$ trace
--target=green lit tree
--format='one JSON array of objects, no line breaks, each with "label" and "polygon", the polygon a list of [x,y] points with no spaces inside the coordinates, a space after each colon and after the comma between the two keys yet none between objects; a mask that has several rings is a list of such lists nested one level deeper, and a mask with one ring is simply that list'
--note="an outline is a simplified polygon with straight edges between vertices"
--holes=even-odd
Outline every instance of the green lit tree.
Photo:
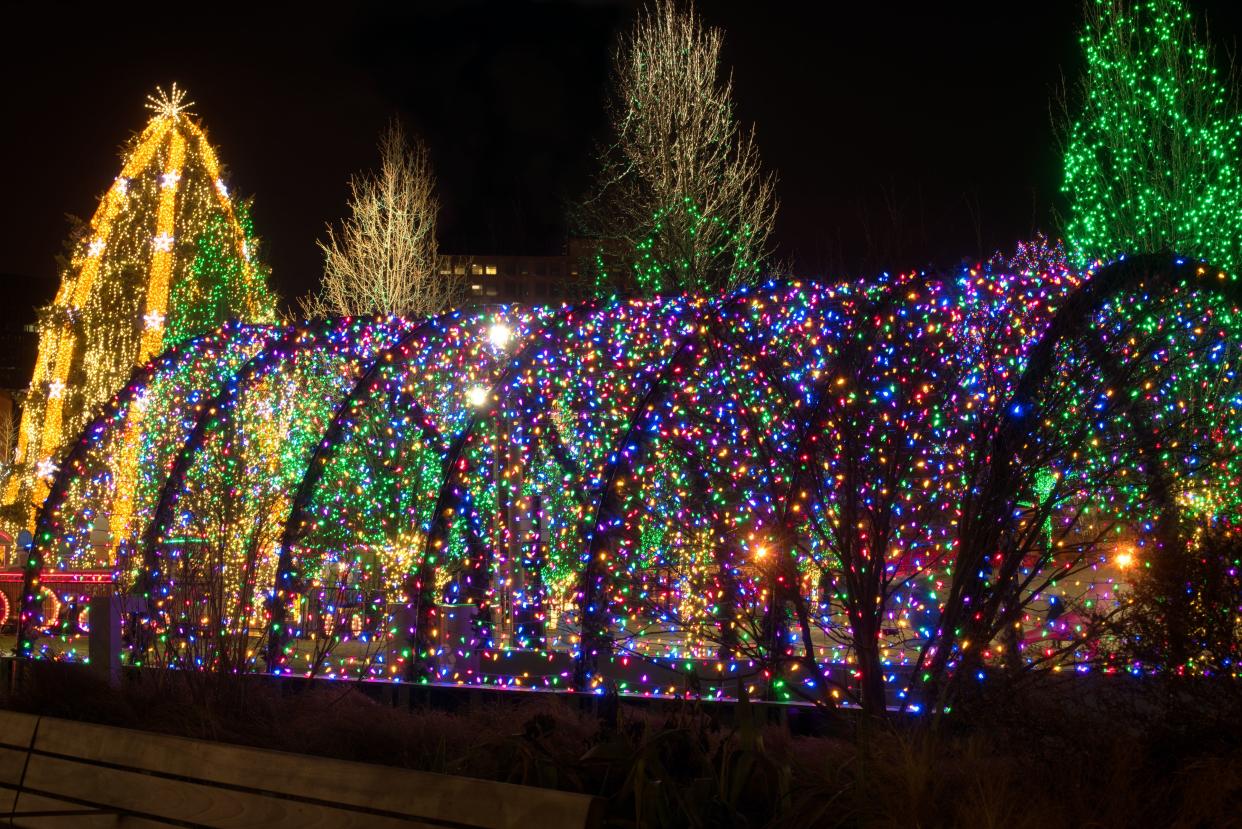
[{"label": "green lit tree", "polygon": [[1063,190],[1070,203],[1065,233],[1077,264],[1084,265],[1130,253],[1170,251],[1203,258],[1234,273],[1242,257],[1242,121],[1235,98],[1215,66],[1212,50],[1199,32],[1184,0],[1088,0],[1082,40],[1087,70],[1078,90],[1081,108],[1076,117],[1067,116]]},{"label": "green lit tree", "polygon": [[226,215],[219,211],[208,218],[194,241],[194,255],[188,269],[193,279],[179,281],[172,286],[166,344],[171,346],[209,330],[234,315],[232,309],[249,307],[274,308],[275,300],[266,284],[271,272],[259,258],[259,242],[254,232],[250,201],[236,203],[236,221],[244,237],[240,250],[235,242],[233,229]]},{"label": "green lit tree", "polygon": [[773,177],[763,172],[753,130],[743,130],[734,113],[731,77],[721,77],[720,62],[723,34],[717,29],[704,27],[692,8],[683,9],[671,0],[658,0],[644,9],[614,55],[612,96],[609,109],[611,140],[599,153],[600,172],[593,192],[580,207],[579,222],[586,233],[600,241],[600,288],[650,295],[677,291],[727,289],[756,280],[770,252],[768,244],[776,212]]}]

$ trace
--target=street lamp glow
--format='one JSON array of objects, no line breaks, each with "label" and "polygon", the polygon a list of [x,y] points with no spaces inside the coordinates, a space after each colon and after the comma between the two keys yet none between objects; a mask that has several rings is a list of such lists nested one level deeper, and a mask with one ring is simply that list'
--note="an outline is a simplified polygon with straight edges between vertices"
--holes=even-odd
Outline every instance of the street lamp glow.
[{"label": "street lamp glow", "polygon": [[470,404],[477,408],[481,408],[487,405],[490,397],[490,393],[487,387],[480,385],[475,385],[469,389],[467,394]]},{"label": "street lamp glow", "polygon": [[492,324],[488,330],[488,339],[492,346],[501,350],[505,349],[508,345],[512,336],[512,331],[510,327],[503,322],[498,321]]},{"label": "street lamp glow", "polygon": [[1115,564],[1121,569],[1129,569],[1134,563],[1134,556],[1132,552],[1128,550],[1124,550],[1115,556]]}]

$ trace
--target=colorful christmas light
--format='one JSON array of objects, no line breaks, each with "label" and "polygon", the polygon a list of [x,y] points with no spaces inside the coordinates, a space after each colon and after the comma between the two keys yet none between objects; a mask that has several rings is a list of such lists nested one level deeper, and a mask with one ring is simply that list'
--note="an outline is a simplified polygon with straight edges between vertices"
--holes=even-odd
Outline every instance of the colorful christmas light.
[{"label": "colorful christmas light", "polygon": [[[1120,550],[1144,563],[1185,549],[1197,527],[1227,519],[1239,509],[1242,390],[1238,375],[1239,294],[1234,278],[1193,261],[1129,260],[1081,276],[1067,269],[1060,248],[1039,240],[1014,258],[944,277],[915,273],[841,284],[776,283],[727,295],[614,300],[563,308],[488,307],[421,320],[333,320],[281,328],[233,325],[181,345],[138,374],[58,472],[37,533],[23,626],[25,648],[81,649],[69,610],[48,619],[38,597],[46,573],[108,567],[129,608],[130,662],[210,669],[601,690],[610,681],[631,692],[734,694],[740,681],[772,696],[830,701],[899,689],[918,699],[921,677],[955,677],[1011,664],[1060,666],[1108,654],[1086,636],[1093,609],[1116,603],[1127,577]],[[56,595],[68,607],[83,599],[69,589]],[[160,429],[134,429],[136,413]],[[112,538],[98,544],[104,517]]]},{"label": "colorful christmas light", "polygon": [[183,93],[174,85],[169,94],[161,92],[147,100],[154,115],[127,151],[120,174],[107,191],[75,250],[52,305],[42,313],[39,325],[39,347],[33,380],[24,406],[17,451],[18,471],[7,484],[4,501],[17,524],[27,524],[47,492],[43,471],[58,463],[70,442],[134,370],[169,345],[208,331],[232,317],[265,324],[275,321],[274,300],[267,288],[247,210],[235,208],[222,183],[219,161],[201,126],[191,119]]}]

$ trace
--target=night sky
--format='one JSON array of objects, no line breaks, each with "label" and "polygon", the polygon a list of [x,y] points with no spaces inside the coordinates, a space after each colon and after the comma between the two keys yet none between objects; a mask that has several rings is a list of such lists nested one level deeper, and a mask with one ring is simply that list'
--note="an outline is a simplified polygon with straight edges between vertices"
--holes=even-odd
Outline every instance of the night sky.
[{"label": "night sky", "polygon": [[[634,2],[511,2],[365,4],[169,4],[119,12],[102,4],[29,3],[4,6],[2,169],[5,198],[0,203],[0,274],[7,274],[4,302],[25,307],[52,294],[69,213],[86,219],[119,168],[118,148],[145,123],[144,97],[175,80],[189,92],[227,168],[232,191],[255,196],[255,219],[277,290],[288,299],[312,287],[321,266],[315,239],[344,213],[348,175],[376,164],[376,136],[393,115],[424,137],[430,148],[443,204],[440,232],[444,252],[557,253],[565,237],[564,206],[587,186],[592,148],[601,139],[609,53],[636,9]],[[765,163],[779,175],[778,253],[802,275],[817,275],[952,263],[1006,248],[1040,228],[1053,230],[1060,167],[1050,112],[1061,85],[1081,70],[1076,37],[1081,5],[1073,0],[1011,4],[877,4],[700,1],[703,18],[726,31],[726,64],[733,70],[738,114],[756,127]],[[1236,47],[1242,27],[1238,3],[1202,2],[1221,52]]]}]

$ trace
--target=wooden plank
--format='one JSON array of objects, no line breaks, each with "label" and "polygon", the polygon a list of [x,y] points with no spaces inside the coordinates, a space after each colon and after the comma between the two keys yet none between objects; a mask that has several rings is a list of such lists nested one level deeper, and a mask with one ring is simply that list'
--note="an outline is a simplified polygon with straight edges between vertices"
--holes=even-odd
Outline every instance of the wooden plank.
[{"label": "wooden plank", "polygon": [[39,751],[234,786],[277,792],[289,796],[363,807],[427,820],[498,829],[527,829],[532,825],[547,827],[591,826],[598,820],[599,803],[589,796],[524,786],[216,743],[54,719],[43,718],[34,748]]},{"label": "wooden plank", "polygon": [[30,747],[36,726],[39,720],[38,716],[4,710],[0,710],[0,745],[26,749]]},{"label": "wooden plank", "polygon": [[37,793],[52,793],[81,802],[113,807],[138,813],[149,818],[177,820],[226,829],[240,829],[259,826],[275,829],[311,829],[333,827],[341,829],[443,829],[443,825],[402,820],[190,782],[34,754],[27,769],[26,786]]},{"label": "wooden plank", "polygon": [[[69,825],[91,829],[95,827],[114,827],[118,824],[116,815],[85,815],[75,816],[23,817],[14,819],[13,825],[23,827],[52,827]],[[70,811],[81,812],[89,812],[92,807],[79,805],[22,792],[17,798],[16,811],[25,812]],[[7,808],[3,816],[9,815]],[[161,824],[165,828],[170,824]]]},{"label": "wooden plank", "polygon": [[[12,826],[30,829],[62,829],[68,825],[76,829],[159,829],[167,829],[175,824],[112,814],[105,815],[53,816],[40,818],[28,817],[15,819]],[[77,805],[23,792],[18,803],[18,811],[88,811],[91,807]],[[7,807],[0,817],[8,817]]]},{"label": "wooden plank", "polygon": [[20,781],[27,754],[27,752],[17,749],[0,747],[0,786],[9,786],[16,787]]},{"label": "wooden plank", "polygon": [[28,750],[32,742],[38,717],[32,715],[0,710],[0,814],[7,814],[12,808],[17,795],[16,788],[21,780]]}]

